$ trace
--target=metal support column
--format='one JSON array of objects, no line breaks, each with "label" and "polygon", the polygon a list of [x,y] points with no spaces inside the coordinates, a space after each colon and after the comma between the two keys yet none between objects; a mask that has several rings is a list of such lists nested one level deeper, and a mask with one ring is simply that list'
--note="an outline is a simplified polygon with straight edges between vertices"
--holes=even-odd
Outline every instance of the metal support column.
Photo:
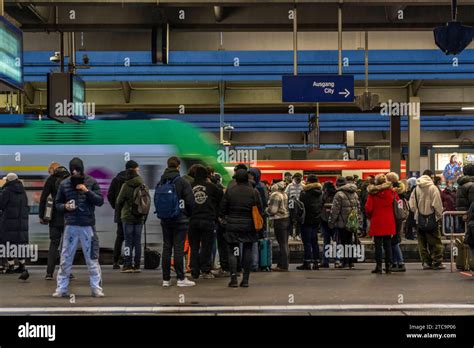
[{"label": "metal support column", "polygon": [[408,118],[408,139],[409,153],[407,169],[407,177],[411,177],[414,174],[420,174],[420,111],[420,107],[413,107],[411,106],[420,104],[420,97],[410,97],[409,99],[411,112]]},{"label": "metal support column", "polygon": [[0,15],[3,16],[4,16],[5,12],[4,11],[4,0],[0,0]]},{"label": "metal support column", "polygon": [[401,175],[401,162],[400,164],[401,158],[401,117],[399,116],[390,115],[390,171]]},{"label": "metal support column", "polygon": [[342,0],[339,1],[338,10],[338,75],[342,75],[342,4]]},{"label": "metal support column", "polygon": [[296,76],[298,73],[298,61],[297,63],[298,58],[297,49],[298,51],[297,34],[297,8],[295,4],[294,9],[293,29],[293,43],[294,63],[294,75]]}]

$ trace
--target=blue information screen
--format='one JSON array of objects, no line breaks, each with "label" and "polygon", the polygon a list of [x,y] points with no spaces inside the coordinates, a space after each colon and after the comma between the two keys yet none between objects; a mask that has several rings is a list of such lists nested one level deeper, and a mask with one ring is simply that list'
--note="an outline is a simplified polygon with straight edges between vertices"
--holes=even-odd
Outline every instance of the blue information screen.
[{"label": "blue information screen", "polygon": [[283,102],[354,102],[354,75],[348,75],[284,75],[282,78],[282,98]]},{"label": "blue information screen", "polygon": [[0,16],[0,80],[12,87],[22,89],[23,87],[23,38],[22,31],[17,28],[5,19],[4,17]]}]

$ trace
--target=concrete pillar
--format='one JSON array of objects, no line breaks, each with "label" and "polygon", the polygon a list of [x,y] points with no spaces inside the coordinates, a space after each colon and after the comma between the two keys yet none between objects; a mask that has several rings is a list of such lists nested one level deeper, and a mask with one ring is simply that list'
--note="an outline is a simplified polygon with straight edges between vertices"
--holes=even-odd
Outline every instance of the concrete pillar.
[{"label": "concrete pillar", "polygon": [[420,174],[420,113],[420,97],[409,97],[410,107],[410,113],[408,117],[408,142],[409,152],[407,170],[407,177],[411,177],[413,173]]},{"label": "concrete pillar", "polygon": [[390,115],[390,171],[395,172],[400,175],[401,173],[401,163],[400,165],[401,157],[401,116]]}]

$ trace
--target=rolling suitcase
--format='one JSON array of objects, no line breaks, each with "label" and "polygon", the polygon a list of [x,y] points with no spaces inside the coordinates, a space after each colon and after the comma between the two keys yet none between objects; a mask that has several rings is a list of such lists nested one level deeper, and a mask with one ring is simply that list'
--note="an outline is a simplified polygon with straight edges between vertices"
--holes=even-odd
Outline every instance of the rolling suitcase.
[{"label": "rolling suitcase", "polygon": [[144,248],[144,268],[147,269],[151,270],[156,269],[160,266],[161,256],[161,255],[158,251],[150,249],[147,246],[146,231],[146,221],[144,224],[144,239],[145,243]]},{"label": "rolling suitcase", "polygon": [[473,259],[471,250],[469,246],[463,243],[463,241],[459,239],[456,239],[456,246],[458,250],[458,254],[456,257],[456,267],[458,270],[467,271],[474,270],[474,259]]},{"label": "rolling suitcase", "polygon": [[263,271],[271,271],[272,261],[272,243],[270,239],[265,238],[258,241],[259,251],[259,268]]}]

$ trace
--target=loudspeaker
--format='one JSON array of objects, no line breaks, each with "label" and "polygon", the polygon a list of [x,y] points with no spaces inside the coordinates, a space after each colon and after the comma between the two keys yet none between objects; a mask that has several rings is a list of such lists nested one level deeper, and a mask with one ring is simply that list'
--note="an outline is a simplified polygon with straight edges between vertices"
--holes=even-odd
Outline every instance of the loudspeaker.
[{"label": "loudspeaker", "polygon": [[447,55],[455,55],[461,53],[471,42],[473,37],[474,31],[472,27],[463,25],[457,21],[450,21],[446,25],[437,27],[434,30],[434,36],[436,45]]}]

